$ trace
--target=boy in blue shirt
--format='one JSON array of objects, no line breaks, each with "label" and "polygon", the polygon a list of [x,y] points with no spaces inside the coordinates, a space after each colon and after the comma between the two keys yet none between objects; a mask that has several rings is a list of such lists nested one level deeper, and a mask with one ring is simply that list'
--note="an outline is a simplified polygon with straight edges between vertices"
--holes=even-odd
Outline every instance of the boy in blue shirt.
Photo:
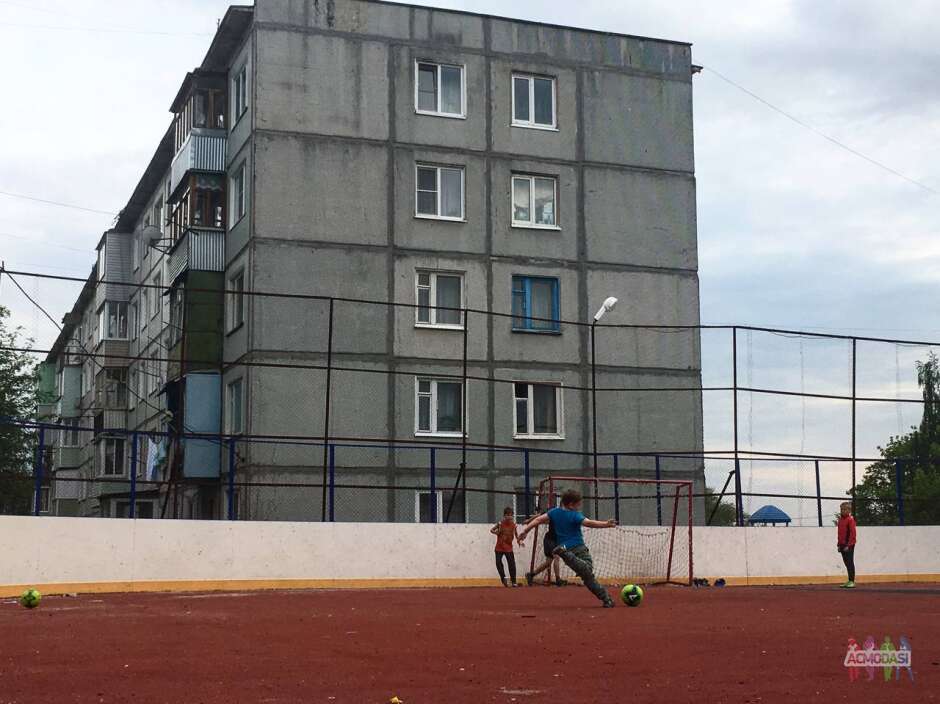
[{"label": "boy in blue shirt", "polygon": [[613,608],[614,602],[606,590],[597,580],[594,574],[592,558],[583,538],[581,527],[596,528],[609,528],[617,526],[615,520],[599,521],[586,518],[581,512],[582,498],[580,492],[570,489],[561,494],[561,508],[556,507],[528,522],[519,537],[520,542],[533,529],[539,525],[549,524],[555,533],[558,545],[554,552],[581,578],[584,584],[603,604],[605,608]]}]

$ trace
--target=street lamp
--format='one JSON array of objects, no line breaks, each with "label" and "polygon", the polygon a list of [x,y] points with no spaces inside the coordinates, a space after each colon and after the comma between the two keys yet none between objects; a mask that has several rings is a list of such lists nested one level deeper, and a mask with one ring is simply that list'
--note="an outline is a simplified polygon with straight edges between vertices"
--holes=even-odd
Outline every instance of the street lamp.
[{"label": "street lamp", "polygon": [[592,438],[594,489],[595,518],[599,516],[598,480],[597,419],[596,388],[596,358],[595,329],[597,324],[605,314],[613,309],[619,300],[614,297],[608,297],[595,314],[591,326],[591,372],[592,414]]}]

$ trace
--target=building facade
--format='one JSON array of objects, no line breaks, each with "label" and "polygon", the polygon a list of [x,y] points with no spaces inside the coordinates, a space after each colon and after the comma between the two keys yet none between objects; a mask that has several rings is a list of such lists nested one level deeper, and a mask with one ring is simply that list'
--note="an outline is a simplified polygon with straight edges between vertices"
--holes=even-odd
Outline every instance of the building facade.
[{"label": "building facade", "polygon": [[[233,501],[239,518],[319,520],[322,489],[284,485],[320,483],[326,452],[307,438],[324,436],[327,357],[331,363],[329,436],[336,441],[329,460],[338,484],[330,500],[341,520],[491,520],[507,502],[534,508],[524,492],[550,473],[590,473],[592,414],[590,320],[608,295],[620,301],[603,323],[689,326],[699,322],[693,145],[691,48],[687,44],[367,0],[258,0],[255,6],[229,9],[202,64],[186,77],[171,105],[173,121],[115,226],[101,237],[98,261],[47,363],[57,370],[60,419],[86,429],[59,443],[56,478],[79,477],[71,497],[50,504],[81,515],[128,515],[128,488],[105,480],[138,473],[136,516],[227,517],[229,466],[239,479]],[[702,442],[701,357],[697,330],[597,327],[596,375],[597,393],[597,442],[602,453],[701,452]],[[659,472],[703,483],[701,461],[672,459]],[[619,476],[653,477],[653,457],[618,457]],[[456,492],[459,441],[467,434],[466,492]],[[271,292],[336,297],[335,301],[260,295]],[[605,454],[600,471],[611,477],[614,460]],[[683,392],[631,391],[645,388],[692,388]],[[431,462],[437,485],[426,483]]]}]

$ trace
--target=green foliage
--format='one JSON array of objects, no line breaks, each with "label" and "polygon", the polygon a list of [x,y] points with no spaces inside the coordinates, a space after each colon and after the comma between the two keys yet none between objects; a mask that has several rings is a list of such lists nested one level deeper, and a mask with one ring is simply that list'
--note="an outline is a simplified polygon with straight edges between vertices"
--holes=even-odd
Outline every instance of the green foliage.
[{"label": "green foliage", "polygon": [[896,459],[901,461],[901,484],[904,501],[905,523],[915,525],[940,524],[940,404],[940,361],[932,351],[926,362],[916,362],[918,383],[922,390],[924,405],[923,417],[919,427],[912,427],[911,432],[897,437],[891,437],[886,445],[877,449],[884,459],[866,468],[863,481],[856,486],[856,517],[859,523],[869,525],[898,525],[896,477],[897,473]]},{"label": "green foliage", "polygon": [[[714,516],[708,524],[712,526],[732,526],[736,525],[736,518],[733,497],[731,502],[721,501],[719,504],[719,496],[713,488],[706,487],[704,499],[705,514],[706,522],[712,515],[714,510]],[[744,520],[746,524],[748,516],[745,512]]]},{"label": "green foliage", "polygon": [[[29,512],[33,491],[31,473],[32,460],[35,450],[35,436],[32,432],[16,426],[0,423],[0,514],[20,514]],[[0,349],[0,417],[35,418],[37,398],[37,366],[32,356],[26,353]],[[5,324],[10,315],[8,310],[0,305],[0,348],[32,346],[32,339],[24,338],[22,328],[11,329]]]}]

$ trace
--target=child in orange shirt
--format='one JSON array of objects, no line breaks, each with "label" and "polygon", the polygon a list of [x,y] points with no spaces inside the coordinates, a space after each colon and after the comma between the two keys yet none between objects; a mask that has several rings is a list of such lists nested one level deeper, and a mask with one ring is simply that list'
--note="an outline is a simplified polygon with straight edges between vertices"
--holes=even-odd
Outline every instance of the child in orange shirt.
[{"label": "child in orange shirt", "polygon": [[[517,526],[514,520],[514,511],[512,507],[505,507],[503,514],[503,519],[490,530],[491,534],[496,535],[495,556],[497,571],[504,587],[518,587],[516,580],[516,567],[513,549],[513,539],[522,545]],[[507,582],[502,562],[504,558],[509,570],[509,581]]]}]

